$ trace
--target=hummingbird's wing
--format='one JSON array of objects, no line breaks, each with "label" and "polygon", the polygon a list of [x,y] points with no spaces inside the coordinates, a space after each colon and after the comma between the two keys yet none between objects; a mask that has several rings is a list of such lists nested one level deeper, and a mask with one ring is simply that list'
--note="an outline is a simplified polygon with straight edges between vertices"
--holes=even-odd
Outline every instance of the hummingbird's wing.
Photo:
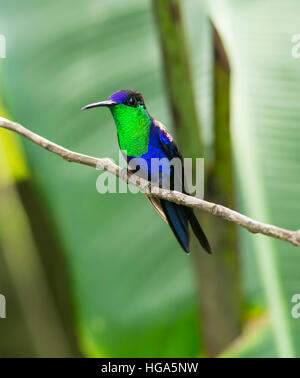
[{"label": "hummingbird's wing", "polygon": [[146,197],[149,201],[151,205],[157,213],[162,219],[164,221],[168,224],[168,221],[164,212],[163,208],[162,208],[160,200],[156,198],[146,195]]},{"label": "hummingbird's wing", "polygon": [[[188,224],[189,222],[195,234],[204,250],[211,254],[211,249],[208,240],[197,219],[193,209],[164,200],[160,200],[159,202],[167,220],[174,234],[184,250],[189,253],[189,236]],[[182,162],[183,160],[181,152],[166,128],[160,121],[154,121],[154,125],[156,128],[160,142],[162,148],[170,160],[175,157],[180,158]],[[182,179],[184,177],[183,163],[182,165]],[[184,192],[184,187],[182,191]]]}]

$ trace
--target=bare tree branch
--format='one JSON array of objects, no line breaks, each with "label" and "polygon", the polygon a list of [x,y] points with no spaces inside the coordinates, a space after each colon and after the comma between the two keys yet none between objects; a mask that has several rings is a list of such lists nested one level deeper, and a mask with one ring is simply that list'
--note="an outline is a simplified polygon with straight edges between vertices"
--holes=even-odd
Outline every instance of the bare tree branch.
[{"label": "bare tree branch", "polygon": [[74,152],[52,142],[32,132],[21,125],[1,117],[0,118],[0,127],[16,132],[32,142],[61,157],[66,161],[78,163],[102,170],[107,171],[125,181],[126,183],[134,185],[144,193],[179,204],[194,208],[199,209],[234,223],[244,228],[253,233],[258,233],[288,242],[296,246],[300,246],[300,230],[294,231],[285,229],[272,225],[256,221],[246,216],[224,206],[210,202],[178,192],[154,187],[147,181],[137,176],[131,174],[117,166],[114,162],[107,158],[97,158]]}]

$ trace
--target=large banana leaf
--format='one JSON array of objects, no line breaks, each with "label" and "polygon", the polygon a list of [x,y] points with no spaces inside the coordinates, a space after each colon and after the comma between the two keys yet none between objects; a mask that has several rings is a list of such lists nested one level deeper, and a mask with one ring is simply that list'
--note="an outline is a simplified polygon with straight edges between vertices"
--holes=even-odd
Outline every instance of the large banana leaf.
[{"label": "large banana leaf", "polygon": [[[291,53],[292,47],[291,39],[294,34],[299,33],[299,21],[300,3],[296,0],[285,1],[275,0],[230,0],[218,1],[209,1],[213,20],[223,37],[230,59],[232,70],[232,134],[237,172],[240,183],[244,208],[248,215],[260,220],[295,230],[300,226],[299,214],[300,210],[299,194],[300,188],[300,155],[299,151],[300,137],[300,61],[293,58]],[[258,263],[258,272],[253,271],[252,281],[257,282],[257,273],[260,273],[269,308],[279,355],[288,357],[300,355],[300,322],[290,316],[292,295],[299,292],[300,284],[300,250],[286,243],[256,235],[251,237],[253,249]]]},{"label": "large banana leaf", "polygon": [[[82,348],[88,356],[196,356],[199,352],[195,287],[191,259],[182,252],[167,226],[156,216],[142,195],[122,194],[99,195],[96,191],[97,172],[81,166],[71,165],[25,141],[25,146],[33,179],[41,192],[65,249],[70,268],[77,319],[78,331]],[[109,112],[104,110],[81,112],[80,108],[87,103],[106,98],[109,94],[124,87],[132,87],[143,91],[151,113],[168,124],[169,118],[163,88],[156,32],[149,1],[131,0],[82,1],[34,0],[13,0],[9,2],[0,0],[0,25],[7,42],[7,57],[3,62],[2,82],[5,104],[14,118],[35,132],[77,151],[97,156],[118,157],[116,134]]]}]

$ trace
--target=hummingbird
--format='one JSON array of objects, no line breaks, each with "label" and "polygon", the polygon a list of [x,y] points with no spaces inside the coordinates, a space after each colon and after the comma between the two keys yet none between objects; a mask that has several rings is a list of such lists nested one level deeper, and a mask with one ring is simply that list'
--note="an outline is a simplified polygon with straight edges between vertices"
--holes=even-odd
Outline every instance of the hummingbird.
[{"label": "hummingbird", "polygon": [[[111,95],[108,100],[94,103],[84,106],[82,110],[100,107],[106,107],[110,109],[113,118],[117,129],[119,147],[129,167],[132,166],[132,162],[136,159],[142,158],[147,164],[139,166],[139,174],[143,176],[143,173],[149,181],[153,180],[153,176],[160,183],[167,178],[174,182],[174,167],[170,164],[159,165],[151,164],[151,158],[163,159],[170,161],[174,158],[180,159],[182,168],[181,167],[184,178],[183,163],[183,157],[177,145],[165,126],[159,121],[154,119],[149,113],[146,107],[142,94],[138,91],[126,89],[117,92]],[[190,247],[189,224],[201,245],[206,252],[211,253],[211,248],[204,232],[198,221],[192,208],[181,205],[162,199],[147,196],[150,203],[163,220],[169,225],[175,236],[182,248],[186,253],[190,253]],[[186,194],[183,184],[180,191]],[[136,172],[136,166],[134,166],[133,173]]]}]

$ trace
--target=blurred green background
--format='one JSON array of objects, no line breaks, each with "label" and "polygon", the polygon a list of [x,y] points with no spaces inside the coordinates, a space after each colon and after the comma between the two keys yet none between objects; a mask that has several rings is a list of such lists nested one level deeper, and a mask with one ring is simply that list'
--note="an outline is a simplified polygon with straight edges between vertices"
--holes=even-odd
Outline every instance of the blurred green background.
[{"label": "blurred green background", "polygon": [[[165,124],[176,135],[185,155],[205,156],[206,174],[206,198],[234,208],[258,220],[291,229],[299,229],[300,152],[300,60],[292,56],[292,37],[300,32],[300,5],[298,0],[152,0],[85,0],[50,0],[0,0],[0,33],[6,37],[6,58],[0,60],[0,115],[19,122],[33,131],[68,148],[88,155],[118,159],[116,132],[109,111],[80,112],[80,108],[88,103],[105,99],[112,93],[123,88],[137,89],[143,93],[150,113]],[[201,215],[215,254],[206,257],[196,243],[191,256],[183,254],[173,235],[149,205],[142,194],[99,194],[96,190],[97,172],[86,167],[68,163],[7,131],[0,130],[0,293],[7,297],[7,319],[0,319],[0,357],[198,357],[215,356],[238,357],[300,357],[300,321],[291,316],[291,297],[300,291],[300,250],[281,241],[249,233],[205,214]]]}]

